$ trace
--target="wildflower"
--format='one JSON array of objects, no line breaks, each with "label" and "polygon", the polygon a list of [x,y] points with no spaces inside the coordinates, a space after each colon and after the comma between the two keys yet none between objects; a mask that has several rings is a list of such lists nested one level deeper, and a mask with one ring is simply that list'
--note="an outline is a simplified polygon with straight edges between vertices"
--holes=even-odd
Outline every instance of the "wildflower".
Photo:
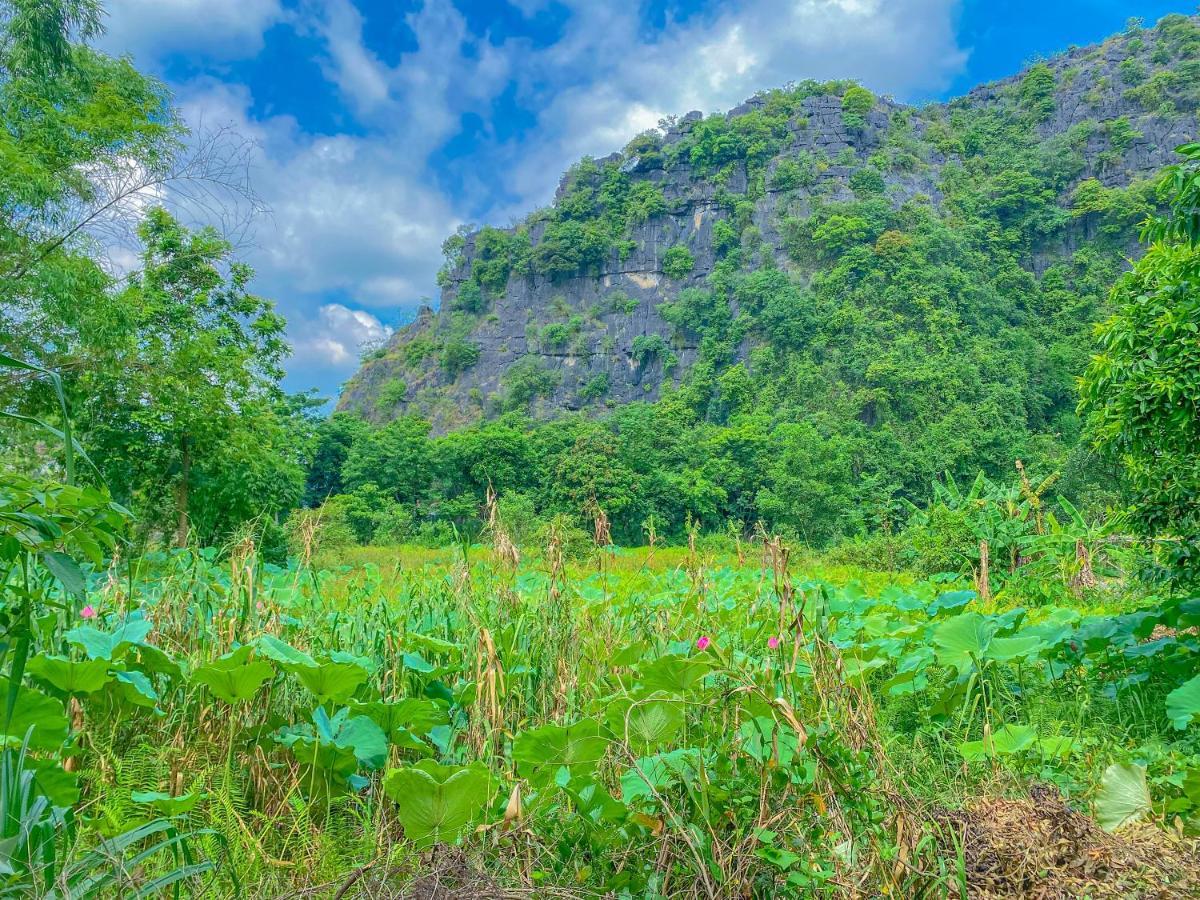
[{"label": "wildflower", "polygon": [[780,640],[778,636],[773,635],[768,639],[767,644],[770,650],[774,650],[778,648],[780,643]]},{"label": "wildflower", "polygon": [[80,612],[81,619],[91,619],[96,617],[97,613],[95,609],[92,605],[88,604],[83,607]]},{"label": "wildflower", "polygon": [[711,645],[711,641],[708,636],[701,636],[696,643],[697,650],[704,651]]}]

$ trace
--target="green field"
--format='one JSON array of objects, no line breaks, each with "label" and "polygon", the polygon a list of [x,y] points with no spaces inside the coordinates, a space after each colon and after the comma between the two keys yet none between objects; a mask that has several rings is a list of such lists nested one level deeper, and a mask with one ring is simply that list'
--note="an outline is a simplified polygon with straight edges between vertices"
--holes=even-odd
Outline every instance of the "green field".
[{"label": "green field", "polygon": [[[62,488],[40,496],[8,494],[0,515],[20,578],[10,569],[6,616],[29,616],[10,665],[28,677],[9,691],[11,738],[27,733],[27,756],[4,750],[3,798],[13,890],[132,893],[179,879],[190,896],[322,896],[544,896],[1012,896],[1042,888],[1069,896],[1188,896],[1195,888],[1193,859],[1200,766],[1191,720],[1200,714],[1200,678],[1192,678],[1200,602],[1128,596],[1115,577],[1083,589],[1062,578],[1008,577],[985,603],[968,579],[948,574],[926,579],[796,558],[775,538],[707,548],[596,548],[567,561],[557,540],[519,555],[503,540],[448,549],[367,548],[315,565],[264,565],[251,541],[216,551],[156,553],[81,570],[47,546],[101,549],[120,519],[96,492]],[[71,816],[60,820],[19,786],[28,777]],[[1029,841],[1043,827],[1059,842]]]}]

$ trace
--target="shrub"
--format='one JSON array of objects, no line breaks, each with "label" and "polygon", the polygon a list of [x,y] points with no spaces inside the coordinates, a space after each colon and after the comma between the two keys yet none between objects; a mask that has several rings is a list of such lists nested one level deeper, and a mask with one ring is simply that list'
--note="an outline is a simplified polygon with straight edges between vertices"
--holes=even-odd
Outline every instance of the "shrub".
[{"label": "shrub", "polygon": [[1055,107],[1055,79],[1052,70],[1042,62],[1030,68],[1022,80],[1019,89],[1019,103],[1031,116],[1036,121],[1045,121],[1053,115]]},{"label": "shrub", "polygon": [[572,335],[572,331],[565,323],[550,323],[542,328],[539,335],[539,344],[544,351],[557,350],[565,347]]},{"label": "shrub", "polygon": [[442,350],[439,361],[441,367],[449,377],[454,378],[459,374],[477,363],[480,355],[480,348],[477,344],[458,339],[452,339],[445,344]]},{"label": "shrub", "polygon": [[692,272],[695,264],[694,257],[688,249],[680,244],[667,249],[662,261],[662,271],[670,278],[674,280],[682,279]]},{"label": "shrub", "polygon": [[379,391],[378,399],[380,407],[389,408],[394,407],[405,400],[407,392],[407,384],[403,379],[393,378],[384,384]]},{"label": "shrub", "polygon": [[645,366],[653,359],[664,353],[669,348],[666,342],[660,335],[652,334],[650,335],[640,335],[635,338],[630,349],[634,359],[639,366]]},{"label": "shrub", "polygon": [[471,314],[478,314],[486,310],[487,302],[483,291],[478,282],[472,280],[464,282],[459,288],[451,303],[451,308]]},{"label": "shrub", "polygon": [[589,380],[579,391],[579,398],[585,401],[598,400],[607,394],[610,389],[610,379],[607,372],[601,372]]},{"label": "shrub", "polygon": [[873,107],[875,100],[874,95],[866,88],[856,85],[847,89],[842,98],[842,118],[844,126],[850,130],[862,130],[866,125],[866,117]]},{"label": "shrub", "polygon": [[559,383],[559,376],[542,368],[535,357],[526,356],[516,362],[501,376],[506,389],[508,404],[514,407],[523,407],[535,398],[551,395]]},{"label": "shrub", "polygon": [[856,196],[863,198],[883,194],[885,187],[883,177],[879,170],[871,166],[865,166],[854,171],[850,176],[849,183]]}]

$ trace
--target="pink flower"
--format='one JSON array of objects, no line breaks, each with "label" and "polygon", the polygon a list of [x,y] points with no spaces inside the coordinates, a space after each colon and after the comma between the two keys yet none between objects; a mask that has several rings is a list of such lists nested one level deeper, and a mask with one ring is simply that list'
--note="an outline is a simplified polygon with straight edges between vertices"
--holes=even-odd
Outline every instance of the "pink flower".
[{"label": "pink flower", "polygon": [[81,618],[86,619],[91,619],[96,617],[97,613],[93,606],[89,605],[84,606],[80,611]]},{"label": "pink flower", "polygon": [[779,647],[780,641],[779,637],[773,635],[768,639],[767,644],[770,650],[774,650]]},{"label": "pink flower", "polygon": [[710,638],[706,636],[701,636],[696,643],[697,650],[704,651],[710,646],[711,642]]}]

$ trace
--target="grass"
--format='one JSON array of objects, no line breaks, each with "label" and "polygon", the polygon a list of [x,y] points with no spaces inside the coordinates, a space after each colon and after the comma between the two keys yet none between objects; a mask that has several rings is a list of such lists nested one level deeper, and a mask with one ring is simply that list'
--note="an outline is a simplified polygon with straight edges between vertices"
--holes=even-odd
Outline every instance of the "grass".
[{"label": "grass", "polygon": [[[318,557],[320,568],[263,566],[249,543],[222,559],[186,552],[148,557],[114,577],[95,576],[96,628],[107,633],[144,617],[149,633],[114,652],[110,671],[141,672],[152,686],[153,702],[114,681],[79,697],[73,752],[82,790],[83,847],[164,813],[192,833],[194,850],[218,868],[189,886],[193,895],[226,896],[242,882],[264,896],[394,893],[443,868],[468,896],[511,890],[539,895],[660,896],[964,895],[962,849],[948,843],[940,812],[1000,796],[1023,798],[1029,783],[1049,782],[1086,810],[1111,761],[1146,763],[1157,803],[1140,817],[1162,820],[1196,761],[1195,734],[1170,731],[1162,710],[1176,672],[1127,651],[1146,642],[1115,627],[1079,654],[1069,648],[1140,605],[1136,597],[1110,590],[1076,596],[1064,587],[1012,581],[985,606],[960,582],[826,564],[816,555],[790,561],[778,543],[703,553],[684,548],[629,548],[566,561],[555,544],[512,565],[485,546],[462,548],[368,547]],[[966,742],[988,742],[1007,725],[1030,730],[1030,744],[969,760]],[[39,654],[91,655],[62,617],[34,649]],[[948,640],[960,619],[976,615],[994,643],[962,649]],[[1040,641],[1019,659],[995,651],[994,636]],[[1058,602],[1013,614],[1026,593]],[[184,813],[169,807],[172,795],[195,800]],[[243,678],[248,686],[240,697],[221,693]],[[162,861],[150,861],[136,876],[148,880]]]}]

